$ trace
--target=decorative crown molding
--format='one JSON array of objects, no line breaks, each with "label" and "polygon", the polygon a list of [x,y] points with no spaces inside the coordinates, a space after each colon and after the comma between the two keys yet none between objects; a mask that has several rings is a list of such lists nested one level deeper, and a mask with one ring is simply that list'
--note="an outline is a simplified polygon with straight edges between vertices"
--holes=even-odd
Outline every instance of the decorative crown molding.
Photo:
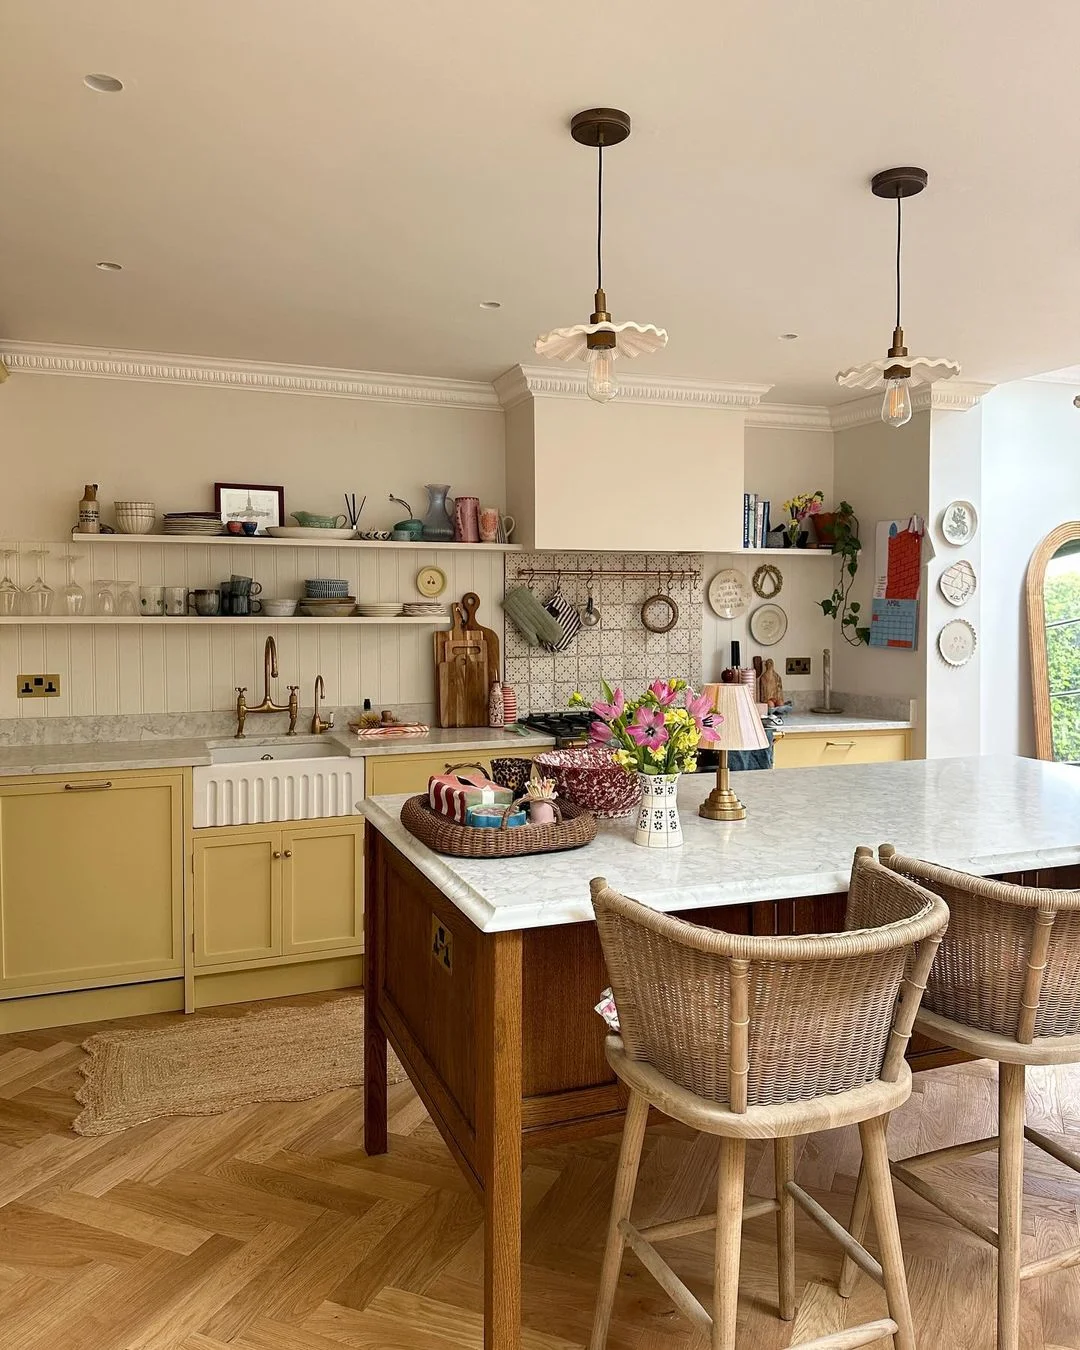
[{"label": "decorative crown molding", "polygon": [[17,373],[90,377],[204,386],[329,397],[377,400],[408,404],[500,411],[500,403],[490,383],[423,376],[401,375],[209,357],[90,348],[0,339],[0,359],[13,375]]},{"label": "decorative crown molding", "polygon": [[[976,406],[995,386],[987,383],[949,381],[914,389],[911,393],[912,413],[944,411],[967,411]],[[883,394],[876,392],[870,396],[834,406],[829,409],[831,427],[835,432],[873,423],[879,420]]]},{"label": "decorative crown molding", "polygon": [[[744,410],[756,407],[761,397],[773,387],[766,384],[743,384],[672,377],[658,379],[619,374],[619,401],[659,405],[676,404],[717,409]],[[503,407],[508,410],[529,397],[577,398],[586,396],[586,375],[583,369],[519,365],[511,368],[494,381],[494,389]]]},{"label": "decorative crown molding", "polygon": [[747,411],[746,422],[747,427],[791,430],[832,431],[831,410],[826,406],[773,403],[760,403]]}]

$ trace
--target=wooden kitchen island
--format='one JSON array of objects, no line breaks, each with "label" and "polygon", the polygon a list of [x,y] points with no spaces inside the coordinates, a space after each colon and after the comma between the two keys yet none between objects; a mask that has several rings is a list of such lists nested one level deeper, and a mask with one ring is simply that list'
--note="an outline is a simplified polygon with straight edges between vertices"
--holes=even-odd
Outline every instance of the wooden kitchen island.
[{"label": "wooden kitchen island", "polygon": [[[903,852],[974,873],[1017,878],[1028,884],[1080,886],[1080,770],[1007,756],[741,773],[736,784],[749,812],[746,822],[710,823],[695,814],[711,783],[702,775],[685,778],[680,795],[686,846],[668,853],[635,847],[629,821],[602,822],[595,843],[578,851],[509,860],[462,860],[435,855],[400,826],[403,797],[368,798],[360,806],[366,818],[365,1147],[370,1155],[387,1149],[386,1059],[390,1042],[443,1137],[485,1207],[485,1350],[519,1350],[522,1148],[620,1129],[623,1100],[603,1055],[604,1025],[593,1009],[607,981],[589,899],[589,880],[598,876],[647,905],[728,931],[763,934],[829,931],[840,926],[854,847],[892,842]],[[951,1052],[912,1042],[913,1068],[945,1062]]]}]

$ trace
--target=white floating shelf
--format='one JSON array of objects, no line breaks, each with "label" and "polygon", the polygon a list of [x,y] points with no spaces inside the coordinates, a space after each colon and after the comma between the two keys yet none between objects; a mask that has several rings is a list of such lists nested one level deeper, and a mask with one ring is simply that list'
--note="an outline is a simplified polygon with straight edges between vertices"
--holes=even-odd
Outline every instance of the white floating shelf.
[{"label": "white floating shelf", "polygon": [[733,551],[729,556],[749,555],[762,556],[794,557],[815,556],[830,558],[838,556],[831,549],[769,548],[743,548]]},{"label": "white floating shelf", "polygon": [[375,541],[356,539],[292,539],[262,536],[134,534],[84,534],[72,533],[70,540],[72,545],[115,543],[200,546],[204,545],[234,547],[345,548],[437,551],[448,550],[489,552],[522,552],[522,546],[514,544],[440,542],[426,541]]},{"label": "white floating shelf", "polygon": [[393,618],[361,617],[311,617],[299,615],[288,617],[275,617],[260,614],[252,616],[219,615],[215,616],[153,616],[61,615],[0,617],[0,626],[58,625],[75,626],[136,626],[165,625],[170,627],[187,625],[216,626],[226,624],[274,626],[285,624],[309,625],[396,626],[417,626],[440,627],[450,625],[450,618],[404,616]]}]

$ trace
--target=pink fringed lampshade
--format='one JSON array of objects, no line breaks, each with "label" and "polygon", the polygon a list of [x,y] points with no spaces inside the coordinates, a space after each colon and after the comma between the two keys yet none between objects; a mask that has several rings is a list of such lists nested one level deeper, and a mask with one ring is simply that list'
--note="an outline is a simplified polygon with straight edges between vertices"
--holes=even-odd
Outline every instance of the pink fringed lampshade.
[{"label": "pink fringed lampshade", "polygon": [[710,683],[703,686],[703,692],[709,695],[714,708],[722,714],[724,720],[719,729],[720,736],[709,748],[728,750],[748,750],[768,748],[769,743],[751,689],[742,683]]}]

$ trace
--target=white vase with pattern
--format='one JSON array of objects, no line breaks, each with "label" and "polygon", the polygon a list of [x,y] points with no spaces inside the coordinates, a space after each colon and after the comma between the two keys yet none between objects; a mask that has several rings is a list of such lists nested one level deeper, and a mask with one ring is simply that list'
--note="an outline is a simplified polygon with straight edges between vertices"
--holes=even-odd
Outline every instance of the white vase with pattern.
[{"label": "white vase with pattern", "polygon": [[637,778],[642,792],[638,808],[634,842],[639,846],[653,848],[665,848],[682,847],[684,840],[678,809],[677,797],[680,774],[654,775],[639,773]]}]

